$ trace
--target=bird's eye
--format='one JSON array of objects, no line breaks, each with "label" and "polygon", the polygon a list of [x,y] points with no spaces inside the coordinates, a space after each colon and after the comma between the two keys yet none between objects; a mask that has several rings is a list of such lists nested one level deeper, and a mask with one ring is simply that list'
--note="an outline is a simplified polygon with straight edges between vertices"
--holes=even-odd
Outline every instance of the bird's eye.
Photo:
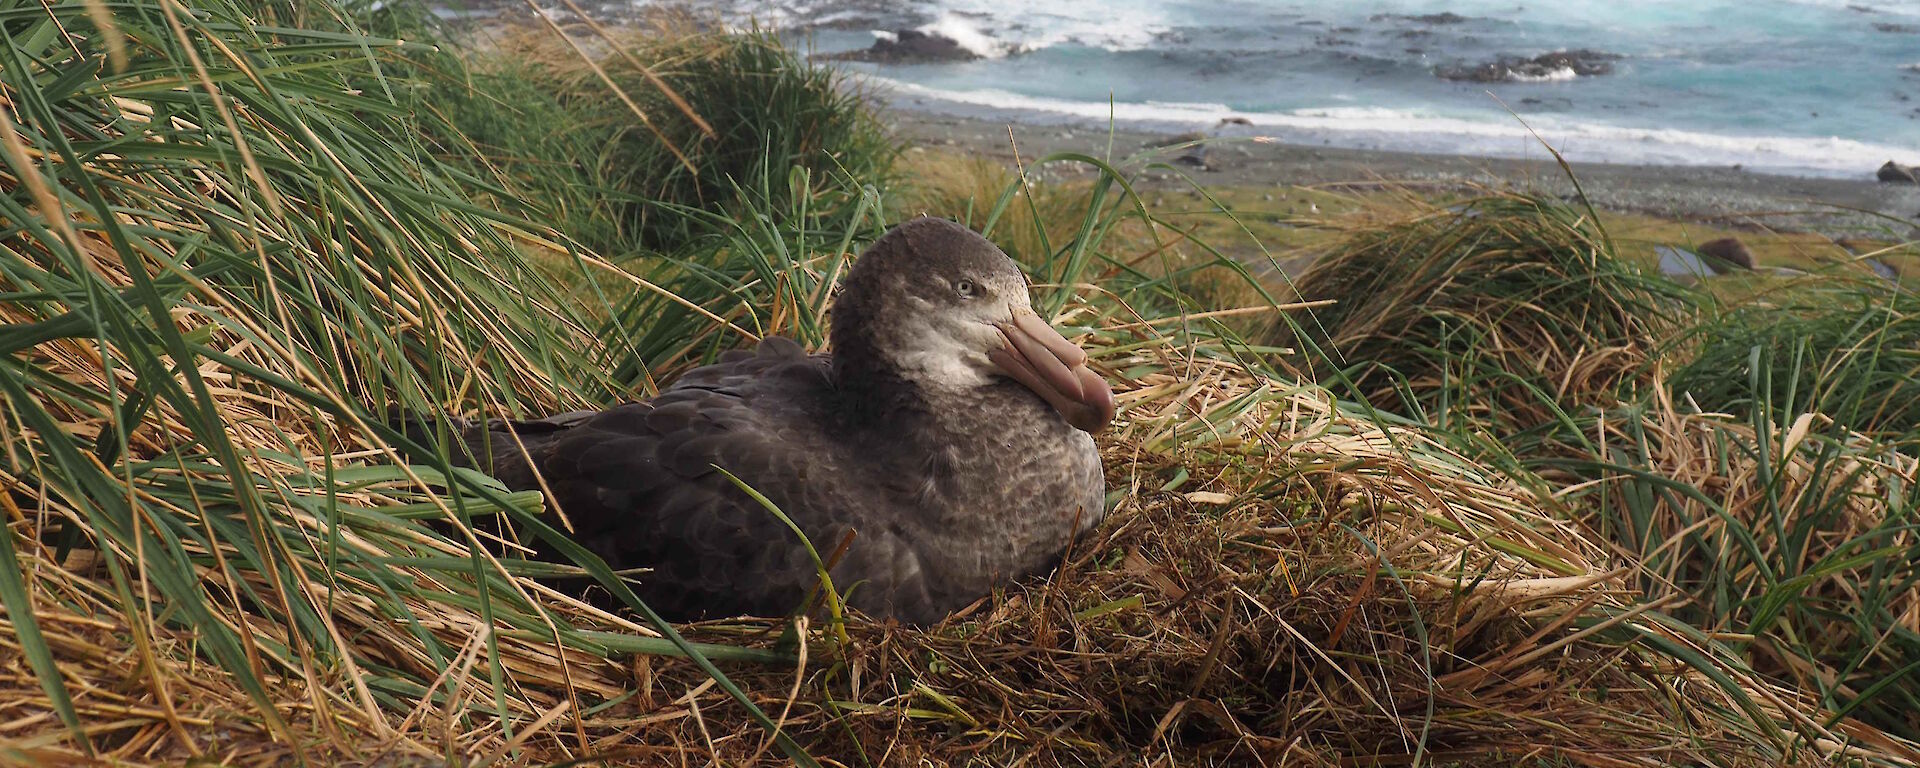
[{"label": "bird's eye", "polygon": [[960,297],[969,299],[975,297],[978,292],[978,288],[974,281],[967,279],[960,279],[953,285],[956,292]]}]

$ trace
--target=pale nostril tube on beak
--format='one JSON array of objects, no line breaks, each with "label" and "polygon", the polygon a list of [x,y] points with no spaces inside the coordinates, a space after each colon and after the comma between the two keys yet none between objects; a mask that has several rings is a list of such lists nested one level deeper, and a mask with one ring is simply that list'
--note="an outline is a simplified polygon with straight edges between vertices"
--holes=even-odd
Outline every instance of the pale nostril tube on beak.
[{"label": "pale nostril tube on beak", "polygon": [[989,351],[989,357],[1002,373],[1022,383],[1052,405],[1072,426],[1093,434],[1105,428],[1116,412],[1112,390],[1105,380],[1087,366],[1087,354],[1030,311],[1016,308],[1012,322],[996,323],[1006,340],[1005,347]]}]

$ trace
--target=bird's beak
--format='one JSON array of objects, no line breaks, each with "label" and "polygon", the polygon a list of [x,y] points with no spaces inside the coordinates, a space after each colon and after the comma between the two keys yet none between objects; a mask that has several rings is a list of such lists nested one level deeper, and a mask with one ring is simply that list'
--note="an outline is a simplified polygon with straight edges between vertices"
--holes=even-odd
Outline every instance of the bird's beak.
[{"label": "bird's beak", "polygon": [[1006,344],[989,352],[989,358],[999,371],[1027,386],[1050,404],[1073,426],[1089,433],[1097,433],[1108,425],[1116,411],[1112,390],[1105,380],[1087,366],[1087,354],[1029,310],[1016,310],[1011,322],[996,322]]}]

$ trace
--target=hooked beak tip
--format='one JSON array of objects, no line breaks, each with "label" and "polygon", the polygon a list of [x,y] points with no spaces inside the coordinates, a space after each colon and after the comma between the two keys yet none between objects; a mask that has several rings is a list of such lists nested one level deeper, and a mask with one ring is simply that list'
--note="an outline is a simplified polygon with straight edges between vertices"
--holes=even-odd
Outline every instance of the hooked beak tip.
[{"label": "hooked beak tip", "polygon": [[1087,365],[1088,357],[1084,350],[1073,344],[1033,313],[1016,311],[1011,322],[996,323],[1003,336],[1003,347],[990,351],[989,358],[1001,372],[1020,382],[1052,405],[1070,425],[1089,433],[1101,432],[1111,421],[1116,411],[1112,390],[1104,379]]}]

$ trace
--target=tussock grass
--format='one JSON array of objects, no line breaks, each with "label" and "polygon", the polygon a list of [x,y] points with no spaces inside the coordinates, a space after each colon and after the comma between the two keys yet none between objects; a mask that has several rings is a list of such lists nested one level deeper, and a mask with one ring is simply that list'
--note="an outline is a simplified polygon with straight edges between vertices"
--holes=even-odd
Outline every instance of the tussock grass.
[{"label": "tussock grass", "polygon": [[[0,12],[3,167],[0,171],[1,504],[10,534],[0,538],[0,747],[11,759],[132,764],[329,762],[623,763],[1082,764],[1161,754],[1177,764],[1544,761],[1577,765],[1914,763],[1914,745],[1898,738],[1904,682],[1873,688],[1870,677],[1898,664],[1911,607],[1903,563],[1912,462],[1840,435],[1783,452],[1785,465],[1743,463],[1735,428],[1719,463],[1663,458],[1677,482],[1703,489],[1750,466],[1770,467],[1758,487],[1818,489],[1829,517],[1754,516],[1755,501],[1713,519],[1754,522],[1682,531],[1692,507],[1625,503],[1654,453],[1699,435],[1636,444],[1602,433],[1594,462],[1497,468],[1459,451],[1460,434],[1358,407],[1285,367],[1291,358],[1242,334],[1241,318],[1287,314],[1242,266],[1154,217],[1121,176],[1091,158],[1047,158],[1094,168],[1086,186],[946,196],[1032,270],[1042,311],[1085,346],[1119,393],[1119,426],[1102,440],[1116,509],[1054,578],[1019,584],[926,632],[854,618],[843,637],[797,619],[714,622],[678,630],[653,621],[607,568],[576,548],[574,567],[519,558],[516,541],[563,541],[539,499],[438,461],[401,465],[395,447],[434,456],[385,426],[386,408],[506,415],[602,404],[643,392],[714,351],[778,332],[818,345],[831,286],[861,245],[902,213],[885,195],[885,157],[858,132],[763,138],[762,160],[814,140],[835,166],[788,170],[792,160],[720,174],[724,187],[629,186],[646,220],[597,204],[530,222],[515,193],[560,188],[582,177],[462,139],[460,112],[429,110],[427,52],[355,30],[323,3],[295,8],[137,1],[115,5],[125,70],[100,66],[112,39],[78,5]],[[1501,309],[1473,348],[1439,332],[1418,348],[1509,366],[1536,396],[1592,395],[1621,374],[1668,292],[1616,276],[1579,216],[1532,200],[1508,199],[1351,237],[1353,254],[1449,244],[1418,277],[1449,285],[1390,304],[1411,327]],[[800,77],[768,50],[709,38],[659,72],[697,70],[700,51],[721,51],[715,72]],[[703,117],[779,118],[796,110],[687,86]],[[585,573],[627,603],[617,616],[553,591],[534,576]],[[1541,405],[1502,388],[1473,386],[1459,422]],[[615,267],[580,243],[638,238],[675,248]],[[1848,596],[1861,594],[1883,624],[1837,627]],[[1221,308],[1195,287],[1238,282],[1244,304]],[[1813,472],[1813,445],[1834,445],[1847,474]],[[1713,614],[1680,597],[1708,577]],[[1578,334],[1548,308],[1603,325]],[[1420,383],[1414,353],[1385,361]],[[1450,285],[1472,275],[1490,302]],[[1560,351],[1532,363],[1519,344]]]},{"label": "tussock grass", "polygon": [[[579,610],[482,553],[462,519],[498,512],[546,533],[537,496],[510,494],[486,477],[390,464],[387,405],[547,409],[607,400],[614,386],[575,351],[591,339],[589,317],[524,257],[553,239],[535,225],[481,209],[415,144],[400,103],[373,95],[407,91],[381,74],[381,57],[405,55],[406,44],[357,34],[322,12],[305,29],[268,26],[273,8],[125,4],[112,20],[125,45],[119,71],[103,69],[104,34],[79,5],[0,18],[5,54],[0,266],[4,469],[0,473],[12,536],[0,538],[0,600],[7,609],[7,666],[41,693],[23,701],[49,738],[21,746],[165,762],[211,753],[268,763],[304,743],[351,755],[390,748],[431,754],[480,729],[460,750],[497,751],[542,715],[614,686],[593,680],[617,670],[563,617]],[[417,734],[424,721],[439,729],[427,748]]]},{"label": "tussock grass", "polygon": [[1484,197],[1383,225],[1365,220],[1293,281],[1303,299],[1335,298],[1341,302],[1298,321],[1281,339],[1320,350],[1308,359],[1323,376],[1350,381],[1355,393],[1381,406],[1438,422],[1483,425],[1505,434],[1561,420],[1565,412],[1605,401],[1647,365],[1665,331],[1679,319],[1687,297],[1677,285],[1620,261],[1590,213],[1536,197],[1502,195]]},{"label": "tussock grass", "polygon": [[1692,348],[1690,358],[1675,370],[1669,383],[1677,397],[1688,399],[1704,409],[1785,422],[1811,411],[1853,430],[1896,437],[1912,435],[1920,428],[1920,300],[1901,288],[1871,277],[1863,280],[1822,279],[1768,291],[1734,305],[1674,341]]},{"label": "tussock grass", "polygon": [[1588,455],[1540,460],[1538,466],[1572,475],[1562,496],[1639,567],[1634,584],[1652,599],[1672,598],[1672,615],[1703,631],[1720,635],[1754,670],[1817,696],[1823,710],[1856,717],[1905,738],[1920,736],[1915,706],[1920,700],[1920,602],[1920,539],[1916,539],[1917,463],[1910,444],[1886,444],[1836,426],[1824,414],[1807,412],[1781,422],[1758,410],[1746,421],[1682,411],[1660,402],[1620,408],[1583,425],[1593,447]]},{"label": "tussock grass", "polygon": [[[701,238],[728,235],[724,220],[762,208],[784,210],[803,207],[819,229],[846,230],[861,203],[837,178],[884,186],[892,177],[896,151],[854,84],[831,70],[809,67],[769,32],[708,33],[668,17],[647,33],[624,31],[614,37],[621,54],[587,57],[577,43],[564,43],[544,30],[498,35],[473,59],[478,78],[450,114],[461,135],[474,137],[487,151],[474,162],[501,167],[523,193],[564,207],[562,221],[592,238],[587,244],[608,255],[711,249]],[[610,98],[609,80],[623,97]],[[700,105],[690,115],[681,103]]]}]

